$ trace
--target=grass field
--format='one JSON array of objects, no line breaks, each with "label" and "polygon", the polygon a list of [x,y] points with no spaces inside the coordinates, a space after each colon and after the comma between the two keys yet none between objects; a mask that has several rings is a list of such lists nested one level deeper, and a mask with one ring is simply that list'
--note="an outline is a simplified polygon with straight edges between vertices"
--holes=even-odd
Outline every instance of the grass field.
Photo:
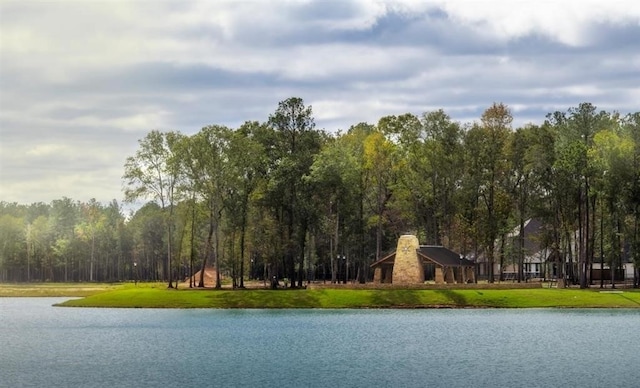
[{"label": "grass field", "polygon": [[65,306],[88,307],[177,308],[547,308],[551,307],[570,308],[640,308],[640,290],[626,290],[622,292],[600,292],[596,290],[558,289],[444,289],[415,290],[407,289],[319,289],[297,290],[193,290],[187,289],[171,290],[159,284],[150,286],[138,287],[127,286],[92,294],[82,299],[71,300],[61,304]]},{"label": "grass field", "polygon": [[489,288],[475,289],[335,289],[267,290],[259,289],[237,290],[190,289],[183,287],[179,289],[167,289],[166,283],[147,283],[135,285],[130,283],[108,284],[81,284],[73,283],[45,284],[0,284],[0,297],[26,296],[31,297],[62,296],[83,297],[61,303],[60,306],[87,307],[157,308],[554,308],[640,308],[640,290],[628,290],[611,291],[544,288],[512,289],[493,289]]}]

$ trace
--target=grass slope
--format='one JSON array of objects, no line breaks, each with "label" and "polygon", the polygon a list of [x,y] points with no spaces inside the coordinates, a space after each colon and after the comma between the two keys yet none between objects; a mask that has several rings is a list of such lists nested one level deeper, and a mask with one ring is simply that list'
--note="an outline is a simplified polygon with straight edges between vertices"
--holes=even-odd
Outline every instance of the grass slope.
[{"label": "grass slope", "polygon": [[86,307],[172,308],[426,308],[441,307],[464,308],[543,308],[548,307],[575,308],[640,308],[640,290],[626,290],[621,293],[602,293],[597,290],[553,289],[461,289],[457,290],[445,289],[416,290],[400,289],[368,289],[364,290],[352,289],[270,290],[196,290],[184,289],[176,290],[166,289],[164,285],[150,287],[127,287],[94,294],[82,299],[66,301],[61,306]]}]

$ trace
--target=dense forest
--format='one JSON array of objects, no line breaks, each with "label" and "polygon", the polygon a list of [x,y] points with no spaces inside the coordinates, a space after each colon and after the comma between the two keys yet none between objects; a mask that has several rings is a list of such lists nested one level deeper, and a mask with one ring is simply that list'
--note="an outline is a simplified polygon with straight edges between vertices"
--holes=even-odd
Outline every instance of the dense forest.
[{"label": "dense forest", "polygon": [[[481,257],[489,263],[523,263],[523,249],[505,250],[505,238],[512,230],[523,230],[526,219],[541,219],[545,228],[539,244],[549,249],[557,260],[573,265],[581,288],[591,284],[589,265],[602,260],[613,268],[628,260],[636,264],[634,283],[637,287],[640,262],[640,112],[629,114],[601,111],[589,103],[548,114],[541,124],[512,128],[512,112],[505,104],[493,103],[476,122],[460,123],[451,119],[443,110],[383,117],[376,124],[360,123],[336,134],[316,129],[312,109],[299,98],[283,100],[265,122],[249,121],[234,129],[218,125],[208,125],[192,136],[176,132],[150,131],[139,143],[138,149],[123,165],[124,201],[147,203],[127,215],[116,200],[106,204],[92,200],[86,203],[65,198],[27,205],[0,201],[0,281],[62,281],[73,282],[139,280],[164,280],[171,286],[206,266],[214,266],[237,287],[243,287],[245,279],[285,278],[296,287],[310,279],[330,282],[363,281],[370,279],[369,265],[394,247],[399,234],[415,233],[422,244],[444,245],[472,258]],[[524,232],[520,232],[517,246],[524,247]],[[499,279],[500,273],[488,273],[489,280]],[[202,286],[200,277],[190,286]]]}]

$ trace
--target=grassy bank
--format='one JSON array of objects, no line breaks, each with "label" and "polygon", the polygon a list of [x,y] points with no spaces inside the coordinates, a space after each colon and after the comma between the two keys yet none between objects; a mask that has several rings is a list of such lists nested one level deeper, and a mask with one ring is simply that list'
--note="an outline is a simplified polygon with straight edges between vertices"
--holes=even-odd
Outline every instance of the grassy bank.
[{"label": "grassy bank", "polygon": [[622,292],[600,292],[596,290],[556,289],[431,289],[424,290],[408,289],[319,289],[297,290],[193,290],[187,289],[171,290],[162,285],[139,287],[128,285],[121,288],[94,294],[82,299],[72,300],[62,303],[61,306],[88,307],[170,308],[433,308],[437,307],[466,308],[547,308],[551,307],[570,308],[640,308],[640,290],[626,290]]}]

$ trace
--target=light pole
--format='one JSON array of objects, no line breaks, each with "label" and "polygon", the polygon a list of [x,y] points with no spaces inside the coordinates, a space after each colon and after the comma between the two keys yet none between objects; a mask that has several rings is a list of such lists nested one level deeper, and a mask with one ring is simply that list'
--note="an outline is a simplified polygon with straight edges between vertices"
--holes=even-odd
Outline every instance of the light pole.
[{"label": "light pole", "polygon": [[603,247],[604,241],[604,206],[601,198],[600,203],[601,203],[600,232],[600,288],[604,288],[604,245]]},{"label": "light pole", "polygon": [[137,288],[138,273],[137,275],[137,262],[134,261],[133,265],[134,267],[134,284]]},{"label": "light pole", "polygon": [[348,283],[349,271],[349,263],[346,255],[343,254],[342,258],[343,258],[345,270],[345,275],[344,284],[346,284]]}]

